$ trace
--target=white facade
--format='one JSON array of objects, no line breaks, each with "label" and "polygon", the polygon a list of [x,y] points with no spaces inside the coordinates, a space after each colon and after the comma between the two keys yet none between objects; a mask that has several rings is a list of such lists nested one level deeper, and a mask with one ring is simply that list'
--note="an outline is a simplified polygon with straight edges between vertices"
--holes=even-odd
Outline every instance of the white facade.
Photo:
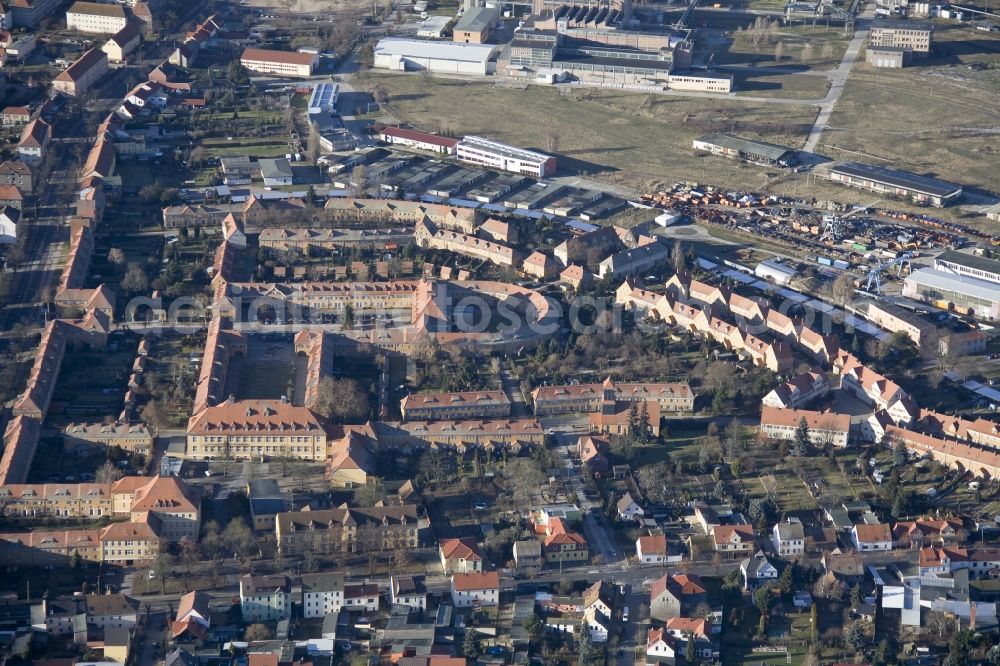
[{"label": "white facade", "polygon": [[601,643],[608,641],[610,620],[608,616],[593,608],[585,610],[583,620],[589,631],[592,642]]},{"label": "white facade", "polygon": [[797,271],[791,268],[770,260],[766,260],[757,264],[755,271],[756,276],[766,280],[770,280],[779,285],[787,285],[797,275]]},{"label": "white facade", "polygon": [[618,515],[621,520],[628,521],[633,521],[642,518],[644,515],[644,510],[638,504],[631,500],[626,506],[618,508]]},{"label": "white facade", "polygon": [[668,77],[668,88],[675,90],[727,93],[732,92],[732,77],[723,75],[693,74],[694,73],[678,74],[671,73]]},{"label": "white facade", "polygon": [[495,45],[460,44],[396,38],[386,38],[379,41],[374,50],[374,64],[376,68],[398,71],[424,71],[456,74],[477,75],[486,75],[495,71],[495,56],[500,47]]},{"label": "white facade", "polygon": [[17,215],[16,209],[3,208],[0,212],[0,244],[12,244],[16,243],[17,237],[17,220],[13,218]]},{"label": "white facade", "polygon": [[291,601],[290,594],[286,592],[275,592],[271,593],[241,596],[241,602],[243,621],[248,622],[275,621],[289,618],[291,613]]},{"label": "white facade", "polygon": [[642,545],[643,540],[641,537],[636,540],[636,547],[637,557],[640,564],[663,564],[667,562],[666,552],[659,552],[658,548],[653,552],[644,552]]},{"label": "white facade", "polygon": [[396,594],[393,590],[390,593],[390,600],[392,605],[404,606],[421,611],[426,610],[427,602],[427,597],[426,593],[404,593]]},{"label": "white facade", "polygon": [[801,523],[777,523],[772,530],[772,542],[776,552],[779,556],[786,557],[794,557],[804,554],[804,540],[803,531]]},{"label": "white facade", "polygon": [[86,33],[101,34],[115,34],[125,27],[127,20],[125,13],[121,5],[113,4],[101,4],[94,6],[90,3],[75,3],[66,13],[67,29]]},{"label": "white facade", "polygon": [[556,159],[548,155],[518,148],[480,137],[468,135],[456,146],[456,156],[461,161],[477,165],[540,178],[554,174],[556,169]]},{"label": "white facade", "polygon": [[859,551],[869,552],[878,551],[890,551],[892,548],[892,542],[891,533],[887,532],[887,538],[874,540],[868,539],[865,540],[859,539],[858,526],[856,526],[852,529],[851,536],[853,545]]},{"label": "white facade", "polygon": [[340,611],[344,604],[343,588],[320,591],[303,591],[303,605],[302,609],[304,618],[318,618],[323,617],[332,612],[336,612]]},{"label": "white facade", "polygon": [[291,615],[291,594],[287,579],[283,576],[257,576],[245,575],[240,582],[240,596],[242,615],[244,623],[279,621],[283,619],[289,619]]},{"label": "white facade", "polygon": [[452,602],[455,607],[490,606],[498,606],[499,598],[499,588],[494,586],[480,588],[476,587],[471,587],[461,584],[456,589],[456,580],[463,581],[466,576],[482,576],[482,574],[457,574],[452,576],[450,590]]},{"label": "white facade", "polygon": [[647,656],[650,657],[666,660],[670,660],[674,659],[676,654],[674,648],[661,637],[652,642],[648,643],[646,651]]},{"label": "white facade", "polygon": [[379,594],[377,586],[370,584],[365,585],[351,585],[345,586],[344,593],[343,609],[356,611],[373,612],[377,611],[379,607]]},{"label": "white facade", "polygon": [[310,77],[317,66],[320,57],[316,54],[246,48],[241,57],[241,65],[249,71],[267,75],[301,77]]},{"label": "white facade", "polygon": [[428,16],[419,26],[417,30],[417,36],[426,38],[439,39],[443,37],[444,31],[447,26],[451,22],[452,18],[448,16]]},{"label": "white facade", "polygon": [[135,627],[137,623],[137,614],[133,612],[132,613],[104,615],[92,615],[88,614],[87,623],[104,629],[111,628],[125,628],[130,629]]}]

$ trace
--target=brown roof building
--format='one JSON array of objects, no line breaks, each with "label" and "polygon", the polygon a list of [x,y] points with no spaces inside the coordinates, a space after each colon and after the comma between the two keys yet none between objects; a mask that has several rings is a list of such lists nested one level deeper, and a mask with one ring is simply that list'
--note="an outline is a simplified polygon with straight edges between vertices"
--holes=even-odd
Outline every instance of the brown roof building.
[{"label": "brown roof building", "polygon": [[275,529],[278,546],[283,554],[291,555],[300,554],[307,548],[329,553],[382,551],[400,548],[416,548],[419,544],[419,529],[429,526],[426,519],[421,518],[415,505],[360,507],[349,508],[346,504],[337,509],[311,510],[277,513]]},{"label": "brown roof building", "polygon": [[268,75],[306,77],[310,76],[318,63],[319,58],[316,54],[249,48],[245,48],[241,56],[241,64],[249,71]]},{"label": "brown roof building", "polygon": [[305,407],[298,407],[279,400],[240,400],[230,399],[218,405],[207,407],[190,418],[187,430],[187,457],[194,459],[207,459],[226,456],[241,459],[261,457],[289,457],[323,462],[328,456],[326,424],[313,412]]},{"label": "brown roof building", "polygon": [[108,70],[108,56],[101,49],[91,48],[54,79],[52,85],[55,91],[74,97],[81,95],[91,88]]},{"label": "brown roof building", "polygon": [[542,415],[565,413],[579,413],[599,411],[605,400],[632,402],[652,401],[657,403],[660,412],[689,412],[693,410],[694,394],[689,385],[682,383],[616,383],[609,378],[602,384],[588,384],[545,386],[536,388],[531,394],[535,415]]},{"label": "brown roof building", "polygon": [[483,570],[484,556],[473,538],[453,538],[440,540],[439,553],[444,574],[478,572]]},{"label": "brown roof building", "polygon": [[30,194],[33,190],[33,176],[32,171],[28,164],[19,160],[8,160],[0,164],[0,186],[12,186],[17,188],[24,193]]},{"label": "brown roof building", "polygon": [[495,391],[482,391],[439,393],[419,393],[406,395],[401,402],[401,409],[404,420],[430,420],[486,418],[500,418],[510,416],[510,401],[502,390]]}]

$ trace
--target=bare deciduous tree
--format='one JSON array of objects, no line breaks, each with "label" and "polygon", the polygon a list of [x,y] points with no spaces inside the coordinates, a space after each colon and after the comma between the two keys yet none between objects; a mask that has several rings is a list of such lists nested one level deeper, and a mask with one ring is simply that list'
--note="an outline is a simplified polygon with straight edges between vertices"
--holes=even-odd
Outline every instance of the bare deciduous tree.
[{"label": "bare deciduous tree", "polygon": [[550,153],[556,152],[559,148],[560,134],[557,128],[551,128],[545,132],[546,151]]}]

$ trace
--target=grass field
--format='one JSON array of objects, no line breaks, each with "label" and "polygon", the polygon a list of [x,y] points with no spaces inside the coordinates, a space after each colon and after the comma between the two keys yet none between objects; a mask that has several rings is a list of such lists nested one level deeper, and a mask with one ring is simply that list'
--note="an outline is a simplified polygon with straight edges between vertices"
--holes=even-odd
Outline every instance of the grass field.
[{"label": "grass field", "polygon": [[[835,159],[854,159],[869,161],[993,190],[1000,190],[1000,137],[993,133],[1000,124],[1000,68],[1000,36],[979,32],[973,37],[965,28],[946,24],[934,30],[938,53],[932,58],[901,70],[876,70],[862,61],[857,63],[817,150]],[[995,68],[978,71],[967,68],[973,61]]]},{"label": "grass field", "polygon": [[826,77],[819,75],[797,74],[783,74],[779,75],[759,75],[749,76],[735,75],[734,86],[737,96],[802,99],[810,101],[822,99],[828,92],[830,85],[829,81]]},{"label": "grass field", "polygon": [[[731,47],[725,52],[715,54],[715,62],[722,64],[747,62],[753,60],[757,66],[810,67],[821,70],[836,67],[842,59],[851,37],[845,35],[841,27],[811,26],[783,26],[776,30],[771,41],[763,40],[755,48],[749,37],[750,33],[746,31],[734,33]],[[775,51],[779,41],[782,45],[783,54],[780,62],[775,60]]]},{"label": "grass field", "polygon": [[483,134],[524,147],[547,148],[553,131],[559,135],[557,152],[564,170],[593,176],[642,191],[656,183],[670,183],[680,180],[722,181],[733,187],[760,187],[761,170],[738,170],[730,161],[695,156],[690,148],[692,139],[709,131],[726,131],[800,148],[815,119],[816,109],[810,105],[782,105],[780,109],[766,103],[659,96],[596,89],[574,90],[564,94],[553,88],[530,86],[521,91],[489,84],[374,73],[370,77],[389,91],[391,114],[399,120],[428,131],[450,130],[458,134]]}]

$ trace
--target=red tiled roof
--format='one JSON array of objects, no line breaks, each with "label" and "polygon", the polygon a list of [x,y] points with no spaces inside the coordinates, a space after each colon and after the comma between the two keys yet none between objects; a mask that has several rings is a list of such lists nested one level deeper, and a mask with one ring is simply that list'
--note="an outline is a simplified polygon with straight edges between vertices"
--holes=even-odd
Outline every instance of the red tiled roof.
[{"label": "red tiled roof", "polygon": [[454,574],[452,579],[454,590],[465,591],[493,589],[499,589],[500,584],[498,572],[477,572],[475,573],[464,573]]},{"label": "red tiled roof", "polygon": [[440,550],[446,560],[461,559],[476,561],[482,561],[483,557],[475,541],[470,538],[460,538],[458,539],[445,539],[440,542]]}]

